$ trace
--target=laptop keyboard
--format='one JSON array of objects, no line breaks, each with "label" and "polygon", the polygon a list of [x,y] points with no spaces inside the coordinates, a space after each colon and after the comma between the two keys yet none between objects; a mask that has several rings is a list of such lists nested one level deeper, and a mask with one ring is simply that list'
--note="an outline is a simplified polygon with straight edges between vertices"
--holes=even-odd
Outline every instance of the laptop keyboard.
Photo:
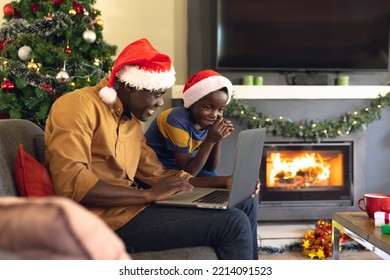
[{"label": "laptop keyboard", "polygon": [[208,203],[216,203],[221,204],[227,202],[229,197],[229,192],[227,191],[220,190],[216,190],[208,194],[193,201],[193,202]]}]

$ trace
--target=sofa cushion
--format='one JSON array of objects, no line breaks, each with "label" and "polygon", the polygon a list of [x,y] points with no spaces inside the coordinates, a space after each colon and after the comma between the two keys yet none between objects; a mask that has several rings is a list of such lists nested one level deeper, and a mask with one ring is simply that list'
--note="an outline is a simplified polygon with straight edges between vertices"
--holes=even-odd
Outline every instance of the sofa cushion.
[{"label": "sofa cushion", "polygon": [[14,170],[14,176],[18,191],[20,196],[26,197],[35,196],[39,197],[46,196],[50,196],[54,195],[54,187],[47,169],[29,154],[23,150],[23,146],[24,145],[20,144],[15,161]]},{"label": "sofa cushion", "polygon": [[118,259],[130,259],[123,243],[119,238],[102,220],[79,204],[69,199],[61,197],[22,198],[20,197],[1,197],[0,202],[0,250],[8,252],[17,256],[21,259],[70,259],[74,260],[83,259],[105,260]]}]

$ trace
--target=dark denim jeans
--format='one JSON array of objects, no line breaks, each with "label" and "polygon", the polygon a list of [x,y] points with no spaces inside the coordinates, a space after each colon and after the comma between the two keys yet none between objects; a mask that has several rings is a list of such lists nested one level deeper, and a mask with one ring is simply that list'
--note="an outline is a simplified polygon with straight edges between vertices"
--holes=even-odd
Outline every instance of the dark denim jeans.
[{"label": "dark denim jeans", "polygon": [[210,246],[214,248],[219,258],[228,260],[237,259],[258,259],[257,242],[257,204],[255,198],[248,198],[236,207],[228,210],[213,210],[189,208],[183,208],[151,205],[144,210],[122,227],[115,231],[124,242],[129,253],[160,250],[196,246]]}]

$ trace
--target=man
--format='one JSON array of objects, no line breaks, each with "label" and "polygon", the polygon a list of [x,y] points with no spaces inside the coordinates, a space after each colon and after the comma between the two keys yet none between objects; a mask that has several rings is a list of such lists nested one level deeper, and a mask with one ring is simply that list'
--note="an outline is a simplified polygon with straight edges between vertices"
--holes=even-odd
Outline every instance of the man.
[{"label": "man", "polygon": [[[164,104],[162,98],[165,91],[174,85],[175,75],[169,56],[160,53],[145,39],[140,39],[127,46],[119,55],[114,65],[109,79],[102,79],[96,86],[83,88],[63,96],[54,103],[47,121],[45,133],[47,167],[50,171],[57,195],[69,197],[80,203],[99,216],[122,238],[129,253],[136,252],[195,246],[213,246],[220,259],[257,259],[257,252],[255,247],[253,226],[257,221],[254,198],[247,198],[240,209],[231,209],[224,211],[189,209],[180,209],[173,207],[156,206],[152,202],[165,199],[178,191],[191,191],[193,186],[229,186],[229,176],[196,178],[183,171],[169,170],[164,168],[153,151],[146,143],[140,122],[149,119],[156,109]],[[135,182],[136,177],[152,187],[140,190]]]}]

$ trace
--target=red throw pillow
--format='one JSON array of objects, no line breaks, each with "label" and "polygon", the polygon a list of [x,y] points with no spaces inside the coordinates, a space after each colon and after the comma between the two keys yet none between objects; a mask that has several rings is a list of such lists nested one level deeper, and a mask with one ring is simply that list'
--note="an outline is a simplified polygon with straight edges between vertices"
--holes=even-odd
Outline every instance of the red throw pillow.
[{"label": "red throw pillow", "polygon": [[29,154],[23,150],[23,146],[24,145],[20,144],[17,154],[14,167],[14,176],[19,194],[20,196],[27,197],[36,196],[34,197],[53,196],[54,194],[54,188],[52,183],[51,178],[46,168],[35,159]]}]

